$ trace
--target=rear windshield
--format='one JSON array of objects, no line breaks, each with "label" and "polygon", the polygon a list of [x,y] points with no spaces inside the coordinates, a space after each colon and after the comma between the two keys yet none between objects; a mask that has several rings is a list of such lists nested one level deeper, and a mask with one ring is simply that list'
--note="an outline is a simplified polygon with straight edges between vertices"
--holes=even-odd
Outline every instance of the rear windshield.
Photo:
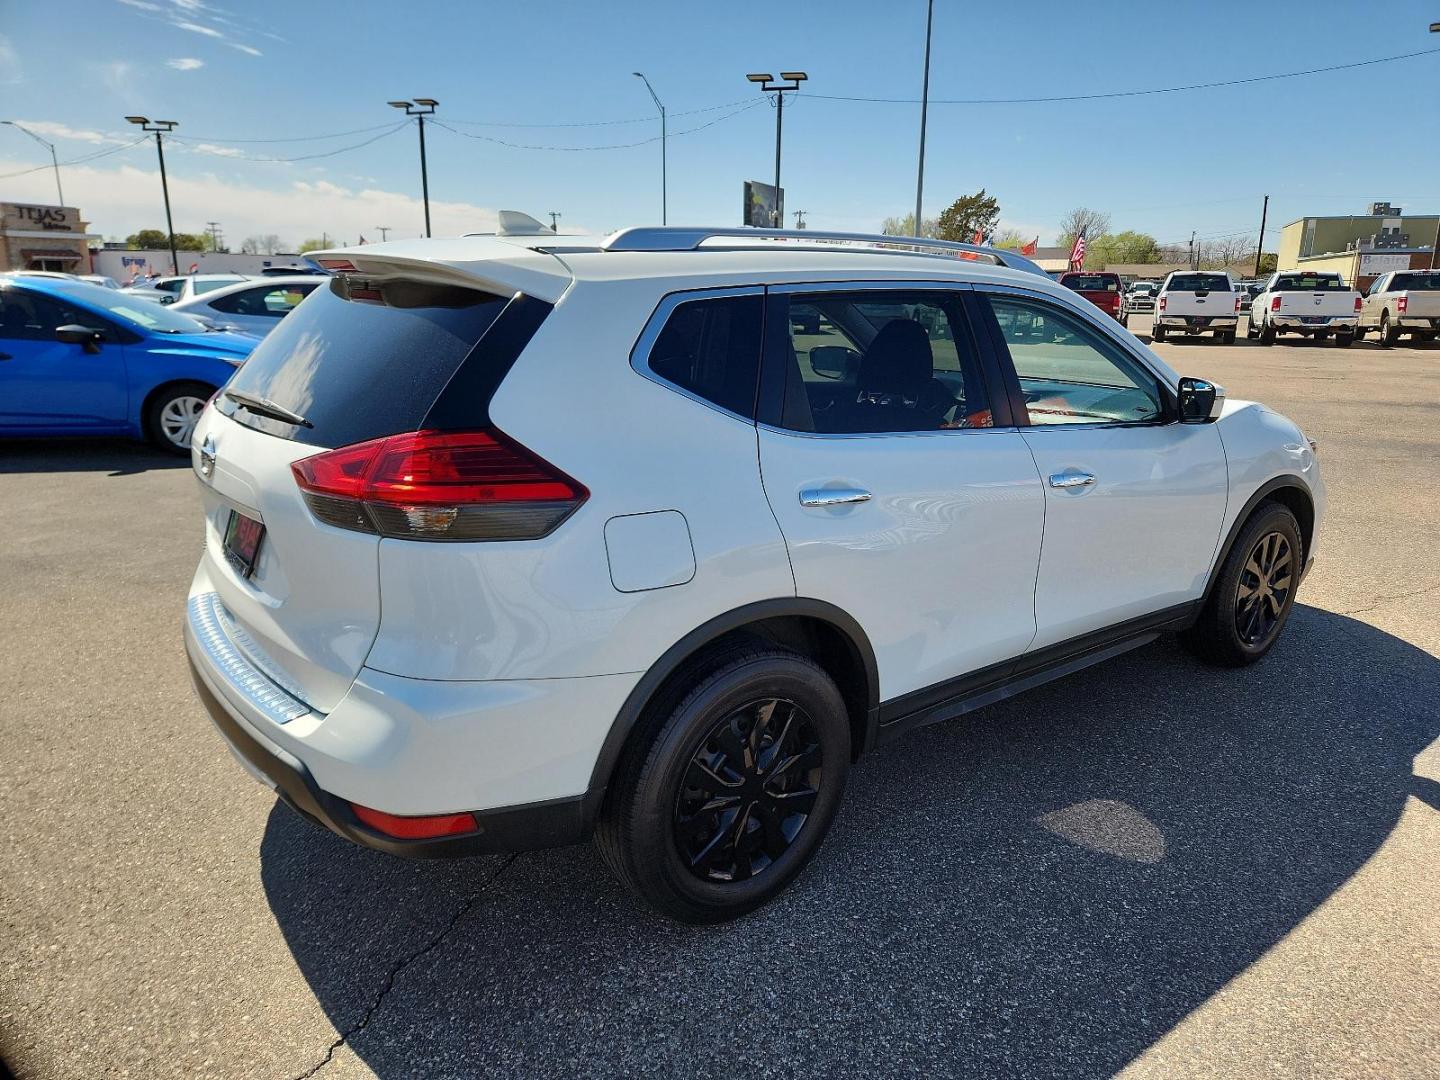
[{"label": "rear windshield", "polygon": [[254,413],[222,395],[216,404],[221,411],[241,423],[303,444],[336,447],[418,429],[442,390],[507,303],[507,299],[469,288],[395,278],[372,280],[349,276],[334,278],[296,307],[256,348],[225,388],[266,400],[307,419],[309,428]]},{"label": "rear windshield", "polygon": [[1278,277],[1275,284],[1271,287],[1271,291],[1331,291],[1346,290],[1347,286],[1338,276],[1328,275],[1311,274],[1283,274]]},{"label": "rear windshield", "polygon": [[1118,276],[1103,274],[1067,274],[1060,283],[1073,290],[1082,291],[1119,291],[1120,284]]},{"label": "rear windshield", "polygon": [[1212,292],[1229,292],[1232,288],[1228,275],[1203,273],[1174,274],[1168,281],[1167,291]]},{"label": "rear windshield", "polygon": [[1389,291],[1423,291],[1440,290],[1440,272],[1433,273],[1412,273],[1396,274],[1389,286]]}]

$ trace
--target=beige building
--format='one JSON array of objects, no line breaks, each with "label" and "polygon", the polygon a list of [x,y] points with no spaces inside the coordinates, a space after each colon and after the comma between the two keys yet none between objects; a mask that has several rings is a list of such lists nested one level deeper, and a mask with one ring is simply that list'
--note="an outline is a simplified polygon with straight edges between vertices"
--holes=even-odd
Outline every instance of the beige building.
[{"label": "beige building", "polygon": [[1435,256],[1435,244],[1440,215],[1404,215],[1401,209],[1377,202],[1371,206],[1372,214],[1301,218],[1283,227],[1278,254],[1278,267],[1283,270],[1299,269],[1338,272],[1355,287],[1364,291],[1378,275],[1388,271],[1430,267]]},{"label": "beige building", "polygon": [[78,208],[4,202],[0,204],[0,270],[44,270],[80,273],[90,273],[90,241],[100,241],[99,235],[88,234],[88,222],[83,221]]}]

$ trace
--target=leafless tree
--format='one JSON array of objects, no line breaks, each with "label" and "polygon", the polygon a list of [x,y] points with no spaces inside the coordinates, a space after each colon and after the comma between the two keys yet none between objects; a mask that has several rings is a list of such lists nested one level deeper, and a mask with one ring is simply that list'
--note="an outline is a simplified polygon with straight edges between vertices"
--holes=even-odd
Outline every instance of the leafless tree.
[{"label": "leafless tree", "polygon": [[1076,237],[1083,233],[1089,241],[1107,233],[1110,229],[1111,219],[1109,213],[1086,207],[1077,207],[1061,218],[1058,245],[1067,247],[1073,244]]},{"label": "leafless tree", "polygon": [[[914,213],[909,213],[901,217],[886,217],[882,223],[881,232],[887,235],[898,236],[913,236]],[[922,217],[921,222],[920,236],[928,238],[935,238],[938,228],[938,218],[930,217]]]}]

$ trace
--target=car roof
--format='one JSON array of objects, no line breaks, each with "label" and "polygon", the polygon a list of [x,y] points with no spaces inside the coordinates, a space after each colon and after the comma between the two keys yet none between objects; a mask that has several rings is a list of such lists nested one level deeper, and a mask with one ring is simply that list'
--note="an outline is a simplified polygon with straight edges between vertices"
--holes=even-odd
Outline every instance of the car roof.
[{"label": "car roof", "polygon": [[213,300],[254,288],[272,289],[289,284],[323,284],[330,280],[329,275],[321,274],[272,275],[242,279],[222,288],[211,290],[173,305],[172,310],[187,309],[193,306],[200,306]]},{"label": "car roof", "polygon": [[111,302],[115,295],[115,290],[75,277],[44,277],[26,274],[2,274],[0,278],[0,283],[22,283],[28,289],[50,295],[71,297],[82,301],[88,298],[103,299]]}]

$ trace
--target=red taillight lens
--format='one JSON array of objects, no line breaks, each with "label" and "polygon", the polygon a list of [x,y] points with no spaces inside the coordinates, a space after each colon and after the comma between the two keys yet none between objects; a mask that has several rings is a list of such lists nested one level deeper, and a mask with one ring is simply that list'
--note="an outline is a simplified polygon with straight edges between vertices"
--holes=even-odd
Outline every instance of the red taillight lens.
[{"label": "red taillight lens", "polygon": [[518,540],[544,537],[589,497],[586,488],[495,429],[460,433],[427,431],[391,436],[330,451],[292,463],[292,470],[312,512],[328,525],[400,538],[440,540]]},{"label": "red taillight lens", "polygon": [[1159,311],[1164,311],[1166,308],[1167,298],[1162,294],[1157,301]]},{"label": "red taillight lens", "polygon": [[[1405,314],[1408,307],[1408,296],[1399,296],[1396,302],[1396,309],[1398,314]],[[1361,298],[1357,298],[1355,307],[1356,311],[1360,311],[1362,306]]]},{"label": "red taillight lens", "polygon": [[428,839],[472,833],[479,830],[474,814],[467,813],[415,816],[397,816],[352,803],[351,808],[358,819],[367,826],[392,838],[408,840]]},{"label": "red taillight lens", "polygon": [[1242,307],[1242,300],[1240,295],[1237,295],[1235,299],[1235,305],[1234,309],[1237,316],[1240,312]]},{"label": "red taillight lens", "polygon": [[1279,311],[1281,307],[1282,296],[1277,295],[1272,297],[1270,306],[1272,311]]}]

